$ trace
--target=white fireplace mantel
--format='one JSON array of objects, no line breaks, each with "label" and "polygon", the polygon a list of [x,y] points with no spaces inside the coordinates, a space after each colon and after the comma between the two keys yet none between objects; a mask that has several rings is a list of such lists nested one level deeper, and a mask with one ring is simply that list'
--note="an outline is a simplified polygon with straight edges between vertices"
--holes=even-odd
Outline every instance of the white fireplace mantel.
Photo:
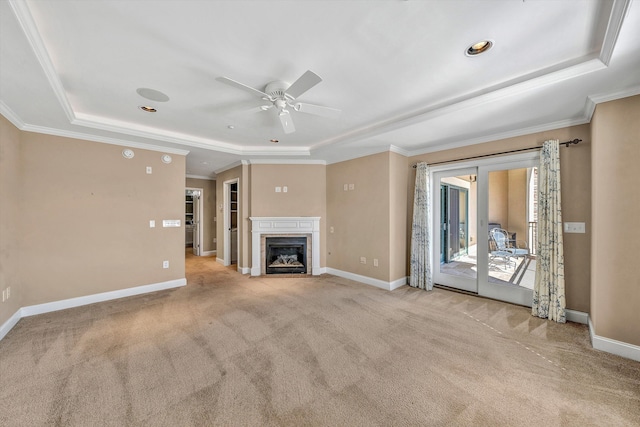
[{"label": "white fireplace mantel", "polygon": [[320,217],[250,217],[252,228],[252,253],[251,276],[259,276],[261,273],[261,264],[263,261],[261,258],[261,237],[265,234],[311,234],[311,250],[312,262],[311,275],[317,275],[321,274],[320,265]]}]

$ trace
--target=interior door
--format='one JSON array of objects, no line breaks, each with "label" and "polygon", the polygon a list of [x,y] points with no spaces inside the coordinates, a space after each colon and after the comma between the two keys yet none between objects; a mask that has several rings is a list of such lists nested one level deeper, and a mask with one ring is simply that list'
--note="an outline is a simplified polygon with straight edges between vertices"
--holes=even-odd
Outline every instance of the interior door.
[{"label": "interior door", "polygon": [[433,188],[431,193],[440,197],[432,197],[432,208],[434,229],[432,235],[434,252],[432,258],[434,262],[433,275],[435,284],[477,293],[478,289],[476,242],[476,226],[477,210],[475,201],[477,167],[434,172],[432,182]]},{"label": "interior door", "polygon": [[193,206],[193,242],[192,246],[194,255],[199,256],[201,255],[201,242],[200,236],[201,220],[200,215],[201,205],[201,195],[200,191],[196,190],[192,192]]}]

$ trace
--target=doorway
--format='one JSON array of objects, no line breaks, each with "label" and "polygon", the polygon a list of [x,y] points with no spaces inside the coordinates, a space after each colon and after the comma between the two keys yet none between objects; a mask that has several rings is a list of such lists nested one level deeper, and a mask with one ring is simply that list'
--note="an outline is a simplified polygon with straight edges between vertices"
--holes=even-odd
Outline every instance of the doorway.
[{"label": "doorway", "polygon": [[223,223],[224,231],[224,254],[223,265],[228,266],[238,263],[238,249],[239,245],[238,226],[238,216],[240,204],[239,184],[239,178],[223,182],[224,200],[223,206],[224,210],[224,219]]},{"label": "doorway", "polygon": [[[472,165],[438,166],[432,169],[432,188],[433,238],[432,255],[434,284],[466,291],[491,298],[531,307],[533,283],[535,279],[535,238],[537,203],[535,198],[536,170],[538,163],[538,152],[481,160]],[[507,245],[498,248],[497,243]]]},{"label": "doorway", "polygon": [[201,220],[203,217],[203,206],[202,202],[203,198],[203,188],[186,188],[185,193],[185,247],[191,247],[194,255],[201,257],[202,253],[203,229]]}]

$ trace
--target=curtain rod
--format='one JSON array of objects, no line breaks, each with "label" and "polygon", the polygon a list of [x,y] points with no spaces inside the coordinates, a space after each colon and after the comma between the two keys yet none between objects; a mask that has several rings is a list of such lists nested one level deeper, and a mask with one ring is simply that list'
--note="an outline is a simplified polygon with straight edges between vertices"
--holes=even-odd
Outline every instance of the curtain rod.
[{"label": "curtain rod", "polygon": [[[429,166],[441,164],[461,161],[501,155],[534,150],[542,148],[541,146],[532,147],[526,148],[507,151],[496,153],[481,155],[474,156],[463,158],[451,160],[429,163]],[[583,140],[579,139],[573,139],[573,140],[560,143],[560,145],[564,145],[567,147],[572,144],[577,144]],[[416,169],[417,165],[414,165],[412,167]]]}]

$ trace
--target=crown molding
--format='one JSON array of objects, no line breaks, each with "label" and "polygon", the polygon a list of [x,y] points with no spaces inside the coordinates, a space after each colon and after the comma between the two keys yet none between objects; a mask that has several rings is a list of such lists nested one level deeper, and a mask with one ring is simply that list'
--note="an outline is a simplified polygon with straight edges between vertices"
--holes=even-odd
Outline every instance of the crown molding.
[{"label": "crown molding", "polygon": [[326,165],[326,161],[322,160],[304,159],[249,159],[247,164],[256,165],[318,165]]},{"label": "crown molding", "polygon": [[491,134],[469,139],[461,140],[453,142],[448,142],[444,141],[426,148],[411,151],[409,156],[415,156],[435,152],[478,144],[496,141],[515,137],[543,132],[575,126],[582,125],[590,122],[587,117],[581,117],[558,121],[519,129],[512,131]]},{"label": "crown molding", "polygon": [[28,7],[25,0],[9,0],[8,2],[20,25],[40,65],[62,109],[70,122],[74,121],[75,115],[73,109],[66,95],[66,93],[53,64]]},{"label": "crown molding", "polygon": [[216,179],[215,177],[205,176],[195,175],[189,174],[185,174],[186,178],[195,179],[207,180],[211,181],[215,181]]},{"label": "crown molding", "polygon": [[0,114],[8,120],[17,128],[21,130],[24,128],[25,124],[17,114],[0,99]]},{"label": "crown molding", "polygon": [[239,166],[244,166],[249,164],[250,163],[246,160],[240,160],[229,164],[219,169],[213,171],[217,175],[229,170],[230,170]]},{"label": "crown molding", "polygon": [[614,0],[605,35],[599,56],[599,58],[607,67],[609,64],[620,32],[625,18],[630,8],[631,0]]},{"label": "crown molding", "polygon": [[131,141],[76,132],[26,124],[21,130],[37,133],[76,139],[128,147],[178,155],[188,155],[190,151],[182,149],[161,146],[145,143]]}]

